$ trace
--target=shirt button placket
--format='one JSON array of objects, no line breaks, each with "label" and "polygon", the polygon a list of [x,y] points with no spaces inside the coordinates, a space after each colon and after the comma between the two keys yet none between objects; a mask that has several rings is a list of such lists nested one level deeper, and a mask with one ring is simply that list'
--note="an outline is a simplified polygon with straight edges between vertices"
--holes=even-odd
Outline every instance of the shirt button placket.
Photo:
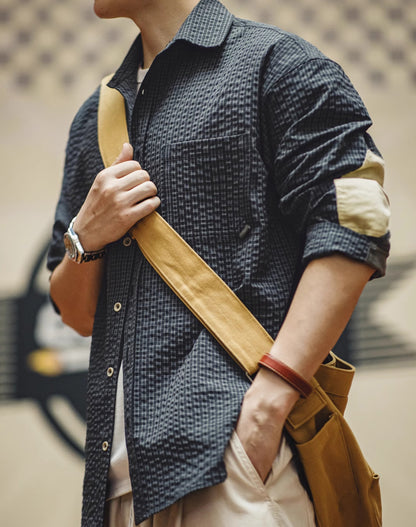
[{"label": "shirt button placket", "polygon": [[[122,303],[120,302],[115,302],[113,306],[113,310],[117,313],[121,311],[122,307]],[[114,374],[114,368],[110,365],[107,369],[107,376],[108,378],[112,378]],[[107,451],[109,447],[109,445],[108,441],[104,441],[102,444],[102,448],[103,452]]]},{"label": "shirt button placket", "polygon": [[[122,306],[121,302],[116,302],[113,306],[113,308],[114,312],[118,313],[122,308]],[[106,373],[108,378],[112,378],[114,374],[114,369],[111,365],[107,369]],[[103,441],[102,446],[102,450],[103,452],[107,452],[109,448],[109,442],[107,441]]]}]

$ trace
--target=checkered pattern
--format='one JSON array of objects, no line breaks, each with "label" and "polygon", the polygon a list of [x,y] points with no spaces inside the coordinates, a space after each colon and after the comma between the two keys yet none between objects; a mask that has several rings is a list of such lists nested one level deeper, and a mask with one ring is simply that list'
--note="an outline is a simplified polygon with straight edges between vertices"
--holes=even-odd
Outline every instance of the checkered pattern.
[{"label": "checkered pattern", "polygon": [[[120,49],[127,49],[137,31],[132,23],[117,21],[113,24],[107,24],[96,17],[92,9],[92,2],[85,2],[81,0],[74,0],[69,3],[61,0],[2,0],[0,7],[0,68],[3,87],[8,84],[11,89],[27,90],[35,88],[59,91],[72,89],[76,84],[84,84],[100,77],[114,69],[119,60]],[[105,47],[106,53],[101,52]]]},{"label": "checkered pattern", "polygon": [[[65,2],[57,0],[2,0],[0,8],[0,61],[2,85],[8,84],[14,89],[41,88],[45,86],[61,91],[78,85],[92,84],[94,80],[115,69],[120,51],[127,48],[136,32],[133,24],[120,21],[103,22],[97,19],[93,13],[91,3],[80,0]],[[226,0],[226,4],[235,12],[252,19],[273,24],[300,35],[314,43],[328,55],[344,65],[349,73],[380,88],[397,83],[402,86],[416,83],[416,11],[413,0],[314,0]]]},{"label": "checkered pattern", "polygon": [[360,77],[374,87],[381,88],[391,85],[407,86],[416,84],[416,11],[413,0],[316,0],[312,2],[308,0],[230,0],[226,3],[235,10],[242,10],[245,16],[276,25],[286,30],[299,34],[323,50],[327,55],[341,63],[355,77]]},{"label": "checkered pattern", "polygon": [[[311,258],[338,251],[374,265],[382,275],[388,246],[387,239],[371,239],[344,229],[338,223],[333,179],[360,167],[368,148],[376,150],[365,130],[372,124],[360,99],[339,66],[323,56],[316,48],[275,28],[234,19],[217,0],[202,0],[166,50],[153,62],[136,99],[136,75],[142,47],[138,39],[110,83],[121,91],[126,100],[129,133],[136,157],[149,172],[159,189],[160,212],[229,284],[272,336],[278,332],[303,265]],[[248,381],[235,364],[155,273],[134,244],[127,246],[120,241],[108,247],[106,275],[96,315],[89,375],[83,526],[94,527],[102,524],[110,450],[102,446],[112,438],[117,374],[109,378],[105,372],[110,365],[117,370],[123,358],[125,384],[126,434],[137,523],[194,490],[221,482],[226,477],[222,456],[232,431]],[[58,206],[48,266],[52,270],[63,257],[62,235],[83,202],[94,175],[102,168],[96,137],[98,91],[80,109],[71,128],[62,194]],[[315,225],[325,225],[325,235],[314,233]],[[119,302],[122,310],[112,307]]]}]

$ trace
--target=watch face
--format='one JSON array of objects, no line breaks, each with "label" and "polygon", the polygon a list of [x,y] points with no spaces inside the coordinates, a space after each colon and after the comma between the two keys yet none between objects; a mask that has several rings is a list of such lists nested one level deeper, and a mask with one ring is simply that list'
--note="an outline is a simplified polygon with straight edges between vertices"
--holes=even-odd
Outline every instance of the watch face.
[{"label": "watch face", "polygon": [[70,235],[69,235],[67,231],[64,235],[64,243],[66,251],[68,255],[71,259],[75,260],[77,255],[76,247]]}]

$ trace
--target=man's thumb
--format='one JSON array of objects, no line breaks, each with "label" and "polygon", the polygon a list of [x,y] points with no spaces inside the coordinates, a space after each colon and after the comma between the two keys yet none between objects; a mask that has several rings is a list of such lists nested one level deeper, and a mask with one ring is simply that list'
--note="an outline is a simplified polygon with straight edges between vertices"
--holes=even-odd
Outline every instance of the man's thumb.
[{"label": "man's thumb", "polygon": [[123,162],[128,161],[133,159],[133,149],[130,143],[124,143],[122,149],[120,153],[112,165],[115,165]]}]

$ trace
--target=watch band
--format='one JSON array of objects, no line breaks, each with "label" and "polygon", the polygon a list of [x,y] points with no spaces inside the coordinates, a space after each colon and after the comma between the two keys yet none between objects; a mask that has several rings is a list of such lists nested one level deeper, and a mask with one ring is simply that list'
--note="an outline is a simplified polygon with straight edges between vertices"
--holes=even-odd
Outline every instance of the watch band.
[{"label": "watch band", "polygon": [[82,256],[81,259],[81,263],[93,261],[103,258],[106,252],[105,248],[97,251],[85,251]]},{"label": "watch band", "polygon": [[70,259],[79,264],[81,263],[93,261],[104,257],[106,250],[105,248],[99,250],[93,251],[86,251],[84,250],[77,234],[73,228],[76,216],[71,220],[68,229],[64,236],[65,248],[68,255]]}]

